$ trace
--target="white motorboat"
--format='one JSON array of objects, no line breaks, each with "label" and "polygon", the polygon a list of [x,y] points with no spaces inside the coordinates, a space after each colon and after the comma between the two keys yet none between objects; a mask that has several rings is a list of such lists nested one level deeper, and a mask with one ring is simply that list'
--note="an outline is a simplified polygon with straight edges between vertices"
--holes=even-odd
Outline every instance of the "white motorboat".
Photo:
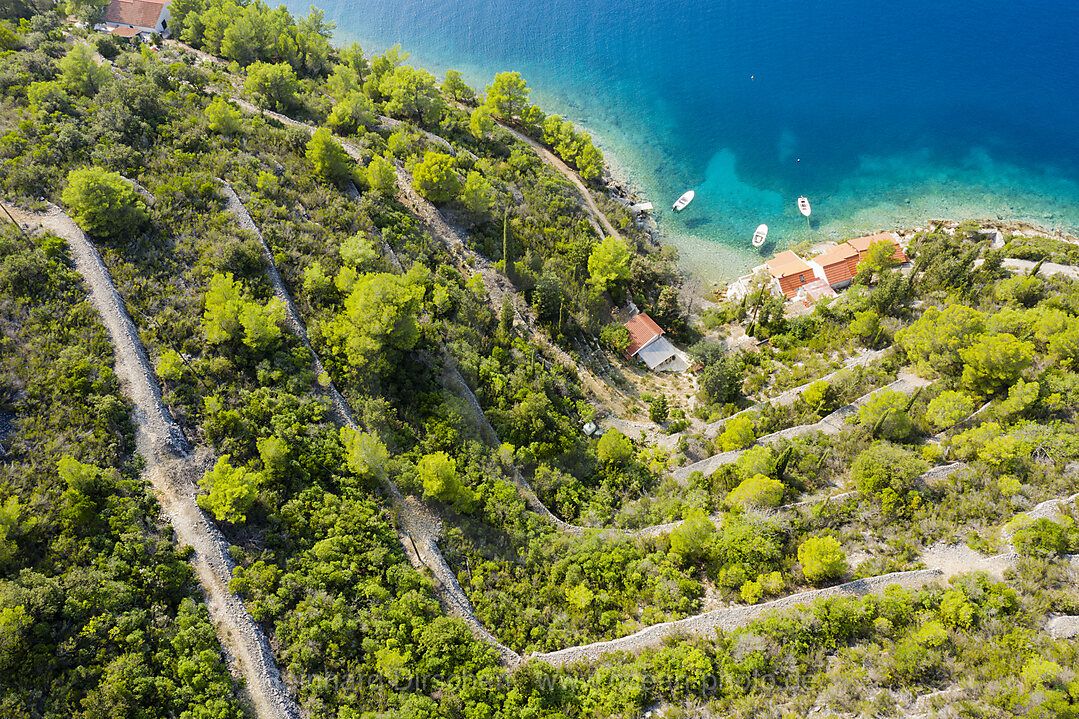
[{"label": "white motorboat", "polygon": [[695,192],[693,190],[689,190],[679,197],[672,207],[675,212],[680,212],[687,206],[688,206],[695,196]]},{"label": "white motorboat", "polygon": [[766,224],[760,224],[753,235],[752,242],[753,247],[758,248],[764,245],[767,238],[768,228]]},{"label": "white motorboat", "polygon": [[798,208],[802,215],[808,218],[811,214],[811,207],[809,201],[806,196],[800,196],[797,201]]}]

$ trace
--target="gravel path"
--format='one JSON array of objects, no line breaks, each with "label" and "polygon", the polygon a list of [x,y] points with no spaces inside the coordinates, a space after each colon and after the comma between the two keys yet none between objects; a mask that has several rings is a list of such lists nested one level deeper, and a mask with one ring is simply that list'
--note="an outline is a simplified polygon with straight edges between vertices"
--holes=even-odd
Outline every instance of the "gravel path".
[{"label": "gravel path", "polygon": [[818,599],[837,596],[861,596],[882,591],[889,586],[899,586],[909,589],[916,589],[943,578],[945,574],[936,568],[905,572],[900,572],[858,580],[827,588],[802,592],[761,604],[718,609],[684,619],[652,625],[626,637],[569,648],[557,651],[529,655],[527,661],[540,661],[555,666],[562,666],[582,661],[594,661],[609,653],[618,651],[637,652],[645,648],[661,646],[668,637],[679,635],[690,635],[712,638],[717,630],[730,631],[747,625],[767,612],[806,604]]},{"label": "gravel path", "polygon": [[[611,223],[604,213],[600,211],[588,189],[575,171],[570,168],[566,163],[545,147],[533,139],[515,129],[504,124],[498,123],[519,140],[530,146],[540,157],[568,180],[575,186],[591,213],[590,222],[603,240],[605,231],[607,235],[622,239],[621,235]],[[597,221],[602,227],[597,226]]]},{"label": "gravel path", "polygon": [[[383,485],[389,496],[397,519],[399,540],[412,564],[420,568],[427,568],[432,572],[436,594],[449,614],[462,618],[468,623],[475,636],[495,648],[504,664],[514,667],[521,657],[496,639],[475,616],[469,601],[453,572],[446,562],[437,545],[442,530],[441,521],[421,502],[412,496],[404,497],[389,478],[383,478]],[[360,429],[350,409],[324,368],[318,355],[311,346],[304,322],[276,267],[274,258],[260,231],[230,185],[222,181],[229,209],[241,227],[255,234],[261,242],[275,296],[286,304],[286,320],[289,327],[312,353],[314,365],[331,396],[339,424],[356,430]],[[457,378],[462,386],[467,387],[457,372]]]},{"label": "gravel path", "polygon": [[[847,418],[851,416],[874,395],[887,391],[899,391],[907,394],[918,388],[926,386],[932,382],[902,371],[898,380],[888,385],[869,392],[812,424],[796,426],[765,435],[755,440],[754,445],[769,444],[783,438],[790,439],[796,436],[819,431],[828,435],[838,434],[845,426]],[[740,449],[717,454],[711,457],[682,467],[672,472],[672,476],[681,484],[686,484],[691,473],[699,471],[708,476],[721,466],[736,462],[745,450]]]},{"label": "gravel path", "polygon": [[205,595],[207,606],[233,673],[239,675],[258,717],[262,719],[297,719],[300,715],[281,678],[265,635],[246,609],[241,599],[227,589],[234,565],[224,537],[196,504],[197,480],[213,464],[214,458],[205,448],[192,454],[181,430],[165,407],[151,364],[134,325],[97,250],[82,230],[59,208],[50,204],[46,213],[30,213],[6,206],[19,223],[36,224],[67,240],[77,268],[88,286],[91,303],[102,317],[115,351],[117,374],[128,397],[134,402],[137,448],[146,460],[145,477],[149,480],[180,545],[190,545],[194,550],[191,560]]}]

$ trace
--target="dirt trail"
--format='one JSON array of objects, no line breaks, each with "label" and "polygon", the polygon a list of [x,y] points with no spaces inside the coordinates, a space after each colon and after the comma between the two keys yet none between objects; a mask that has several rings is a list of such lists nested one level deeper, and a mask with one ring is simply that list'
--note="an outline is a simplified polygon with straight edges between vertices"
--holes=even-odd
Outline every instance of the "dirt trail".
[{"label": "dirt trail", "polygon": [[[517,130],[499,122],[499,125],[509,132],[516,138],[530,146],[540,157],[574,185],[585,202],[592,215],[592,223],[602,240],[605,231],[607,235],[622,239],[621,235],[611,223],[604,213],[600,211],[588,189],[580,178],[577,172],[573,170],[562,160],[540,143]],[[597,221],[602,226],[602,230],[596,225]]]},{"label": "dirt trail", "polygon": [[[494,647],[505,665],[512,666],[520,662],[520,657],[496,639],[475,616],[469,601],[453,572],[446,562],[437,545],[442,529],[440,520],[421,502],[412,496],[404,497],[389,478],[383,478],[382,484],[390,497],[397,520],[398,537],[411,563],[418,568],[428,568],[432,572],[436,594],[449,614],[464,619],[478,638]],[[311,346],[305,324],[277,269],[273,254],[242,202],[228,183],[221,181],[230,211],[241,227],[253,233],[261,243],[274,293],[286,305],[286,323],[312,354],[315,368],[332,399],[339,424],[356,430],[360,429],[349,407],[324,368],[318,355]]]},{"label": "dirt trail", "polygon": [[[789,439],[799,435],[819,431],[829,435],[837,434],[843,429],[847,418],[851,416],[874,395],[887,391],[897,391],[908,393],[925,386],[932,382],[902,371],[898,380],[885,386],[874,390],[858,398],[824,417],[816,423],[792,427],[763,436],[755,440],[754,445],[768,444],[783,438]],[[723,465],[733,463],[745,452],[744,448],[721,453],[677,469],[671,475],[683,485],[687,482],[690,474],[698,470],[707,476]]]},{"label": "dirt trail", "polygon": [[50,204],[46,213],[30,213],[5,205],[19,223],[36,224],[67,240],[77,268],[88,286],[91,303],[101,316],[115,350],[116,371],[126,394],[134,404],[137,448],[146,460],[145,477],[149,480],[180,545],[190,545],[194,550],[191,560],[206,597],[207,606],[233,673],[242,679],[248,697],[260,719],[298,719],[300,714],[281,678],[265,635],[246,609],[241,599],[227,589],[234,566],[224,537],[196,504],[196,481],[215,459],[205,448],[190,454],[187,440],[162,401],[151,364],[134,325],[99,253],[81,229],[57,207]]},{"label": "dirt trail", "polygon": [[618,651],[637,652],[645,648],[661,646],[668,637],[679,635],[690,635],[712,638],[717,630],[730,631],[745,626],[770,611],[809,603],[817,599],[838,596],[861,596],[882,591],[889,586],[899,586],[909,589],[916,589],[943,578],[945,573],[936,569],[908,571],[857,580],[832,587],[802,592],[761,604],[723,608],[679,620],[652,625],[626,637],[578,646],[552,652],[533,654],[528,657],[528,661],[541,661],[558,667],[582,661],[594,661],[609,653]]}]

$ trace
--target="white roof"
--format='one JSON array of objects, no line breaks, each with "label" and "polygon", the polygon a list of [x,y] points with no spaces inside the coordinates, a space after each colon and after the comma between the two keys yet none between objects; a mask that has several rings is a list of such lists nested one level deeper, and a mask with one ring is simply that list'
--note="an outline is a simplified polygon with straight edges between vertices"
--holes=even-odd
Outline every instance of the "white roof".
[{"label": "white roof", "polygon": [[677,356],[675,349],[671,343],[660,335],[636,352],[637,357],[645,362],[649,369],[654,369],[673,357]]}]

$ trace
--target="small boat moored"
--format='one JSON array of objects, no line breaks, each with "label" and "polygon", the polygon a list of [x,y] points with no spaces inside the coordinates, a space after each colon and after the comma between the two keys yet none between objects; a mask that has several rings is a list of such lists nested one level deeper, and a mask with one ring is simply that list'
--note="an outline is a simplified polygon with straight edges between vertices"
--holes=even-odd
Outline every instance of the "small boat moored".
[{"label": "small boat moored", "polygon": [[798,208],[802,215],[808,218],[811,214],[811,207],[808,198],[804,196],[800,196],[797,201]]},{"label": "small boat moored", "polygon": [[679,197],[673,205],[673,210],[676,212],[680,212],[687,206],[688,206],[695,196],[695,192],[693,190],[689,190]]},{"label": "small boat moored", "polygon": [[768,228],[766,224],[760,224],[753,235],[752,242],[753,247],[759,248],[765,244],[768,232]]}]

